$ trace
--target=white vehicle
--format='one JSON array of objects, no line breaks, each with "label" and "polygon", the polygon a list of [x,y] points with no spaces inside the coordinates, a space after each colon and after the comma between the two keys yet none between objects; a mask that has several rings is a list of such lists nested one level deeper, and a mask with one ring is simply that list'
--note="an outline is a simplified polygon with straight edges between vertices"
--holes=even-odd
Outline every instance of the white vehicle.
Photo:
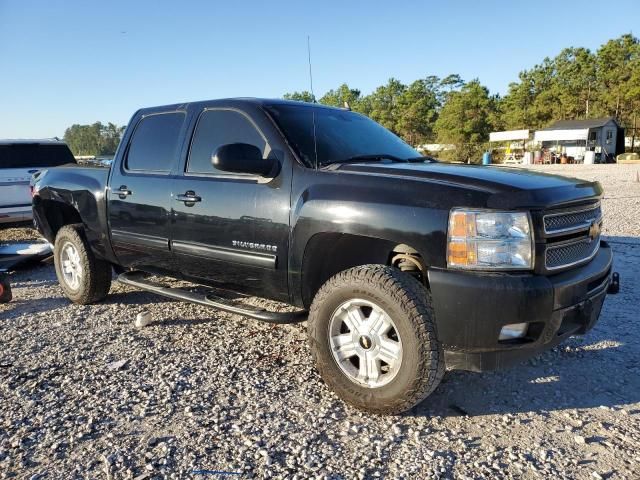
[{"label": "white vehicle", "polygon": [[32,204],[30,188],[31,175],[41,169],[77,162],[68,147],[64,142],[57,140],[0,140],[0,225],[28,222],[32,220]]}]

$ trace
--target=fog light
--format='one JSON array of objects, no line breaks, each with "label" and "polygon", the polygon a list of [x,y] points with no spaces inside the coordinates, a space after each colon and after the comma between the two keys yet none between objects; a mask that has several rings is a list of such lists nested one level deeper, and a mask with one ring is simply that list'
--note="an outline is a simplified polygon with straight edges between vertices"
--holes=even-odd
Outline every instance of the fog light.
[{"label": "fog light", "polygon": [[519,323],[515,324],[510,324],[506,325],[501,329],[499,337],[499,341],[506,340],[521,338],[525,336],[527,331],[528,325],[527,323]]}]

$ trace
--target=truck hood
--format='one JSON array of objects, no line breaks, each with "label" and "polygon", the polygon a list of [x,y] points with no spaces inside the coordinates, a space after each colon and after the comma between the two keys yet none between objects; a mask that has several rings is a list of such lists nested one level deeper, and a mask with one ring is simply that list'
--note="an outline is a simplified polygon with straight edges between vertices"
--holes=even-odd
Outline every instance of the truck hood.
[{"label": "truck hood", "polygon": [[602,189],[599,183],[561,176],[548,174],[512,167],[484,166],[443,163],[358,163],[341,165],[338,171],[369,175],[396,176],[400,179],[442,184],[487,192],[487,208],[548,208],[552,206],[565,206],[599,198],[602,194]]}]

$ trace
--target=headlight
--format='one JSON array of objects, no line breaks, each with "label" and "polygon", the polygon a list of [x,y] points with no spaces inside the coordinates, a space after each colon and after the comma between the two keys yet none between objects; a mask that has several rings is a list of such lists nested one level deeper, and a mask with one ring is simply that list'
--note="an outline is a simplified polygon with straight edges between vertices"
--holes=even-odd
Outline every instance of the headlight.
[{"label": "headlight", "polygon": [[533,268],[533,240],[530,216],[528,212],[504,212],[458,209],[453,209],[449,217],[447,263],[450,268],[489,270],[516,269],[520,270]]}]

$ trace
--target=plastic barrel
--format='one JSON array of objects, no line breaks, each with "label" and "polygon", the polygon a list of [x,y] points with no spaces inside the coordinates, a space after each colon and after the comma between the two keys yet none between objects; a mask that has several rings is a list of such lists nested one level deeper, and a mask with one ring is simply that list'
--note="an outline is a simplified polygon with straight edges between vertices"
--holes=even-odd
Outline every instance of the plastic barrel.
[{"label": "plastic barrel", "polygon": [[487,165],[491,164],[491,153],[489,152],[484,152],[482,158],[482,163],[483,165]]}]

